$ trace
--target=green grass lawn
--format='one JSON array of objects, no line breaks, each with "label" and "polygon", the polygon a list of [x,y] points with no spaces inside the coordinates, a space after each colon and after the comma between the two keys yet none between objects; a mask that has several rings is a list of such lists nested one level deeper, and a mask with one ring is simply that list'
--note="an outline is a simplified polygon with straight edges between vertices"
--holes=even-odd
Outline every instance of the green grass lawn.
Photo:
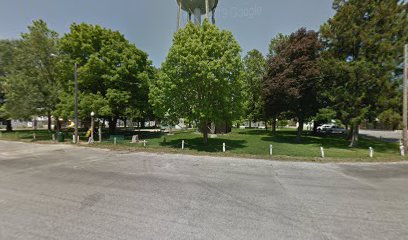
[{"label": "green grass lawn", "polygon": [[[404,160],[399,154],[399,147],[397,143],[390,143],[372,139],[360,138],[359,146],[356,148],[348,148],[349,142],[341,135],[327,135],[315,136],[306,132],[302,139],[301,143],[296,143],[296,131],[293,129],[280,129],[275,136],[270,132],[265,130],[245,129],[233,129],[232,133],[211,138],[210,137],[208,146],[203,144],[202,134],[192,130],[177,132],[173,135],[169,135],[159,132],[144,132],[119,130],[115,135],[123,135],[126,139],[117,141],[117,145],[114,145],[112,140],[106,140],[101,143],[96,143],[92,146],[124,150],[170,152],[194,154],[237,156],[282,159],[322,161],[395,161]],[[33,131],[15,131],[17,132],[7,133],[3,132],[0,139],[32,141],[32,135]],[[36,142],[51,141],[51,132],[40,130],[36,130]],[[137,134],[140,136],[141,140],[146,140],[147,144],[146,149],[142,142],[138,144],[130,144],[132,136]],[[368,147],[374,147],[375,154],[373,159],[368,158]],[[324,146],[326,159],[320,159],[320,148]],[[273,144],[273,158],[269,154],[269,146]],[[72,138],[72,133],[66,136],[66,142],[70,142]],[[226,153],[222,152],[224,142],[228,148]],[[181,150],[182,140],[185,140],[185,150]],[[109,139],[109,135],[104,135],[104,139]],[[86,141],[85,137],[80,140]]]}]

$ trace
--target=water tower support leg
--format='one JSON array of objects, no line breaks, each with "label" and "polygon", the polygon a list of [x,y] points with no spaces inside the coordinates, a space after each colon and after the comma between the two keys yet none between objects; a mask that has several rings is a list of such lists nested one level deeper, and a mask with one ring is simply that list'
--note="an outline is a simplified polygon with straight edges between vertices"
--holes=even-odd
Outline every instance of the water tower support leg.
[{"label": "water tower support leg", "polygon": [[205,0],[206,8],[206,17],[208,21],[209,19],[209,4],[208,0]]},{"label": "water tower support leg", "polygon": [[200,8],[196,8],[194,11],[194,18],[195,22],[193,22],[197,25],[201,25],[201,10]]},{"label": "water tower support leg", "polygon": [[177,22],[177,30],[179,30],[181,25],[181,18],[182,4],[179,0],[178,3],[178,5],[179,9],[178,7]]}]

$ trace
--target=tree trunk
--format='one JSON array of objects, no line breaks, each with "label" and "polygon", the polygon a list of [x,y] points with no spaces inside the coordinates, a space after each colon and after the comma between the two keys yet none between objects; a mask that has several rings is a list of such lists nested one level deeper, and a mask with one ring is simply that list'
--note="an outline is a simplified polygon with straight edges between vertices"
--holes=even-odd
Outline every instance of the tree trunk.
[{"label": "tree trunk", "polygon": [[353,129],[353,128],[348,125],[346,125],[345,129],[346,127],[346,131],[345,138],[346,140],[350,140],[352,139]]},{"label": "tree trunk", "polygon": [[6,120],[6,130],[7,132],[11,132],[12,130],[12,124],[11,120]]},{"label": "tree trunk", "polygon": [[208,143],[208,128],[206,127],[204,127],[203,134],[203,142],[206,146]]},{"label": "tree trunk", "polygon": [[208,135],[209,131],[208,126],[208,122],[205,122],[201,124],[201,130],[203,134],[203,142],[206,146],[208,143]]},{"label": "tree trunk", "polygon": [[52,129],[51,124],[52,126],[52,121],[51,112],[47,112],[47,116],[48,120],[47,125],[48,131],[51,131]]},{"label": "tree trunk", "polygon": [[299,124],[297,132],[297,136],[296,141],[299,142],[301,141],[301,138],[303,130],[304,125],[304,121],[303,119],[299,119]]},{"label": "tree trunk", "polygon": [[56,127],[57,131],[61,131],[61,123],[58,116],[57,118],[56,116]]},{"label": "tree trunk", "polygon": [[313,134],[317,134],[317,129],[320,124],[322,124],[322,122],[314,121],[313,126]]},{"label": "tree trunk", "polygon": [[55,118],[54,116],[54,130],[56,131],[60,131],[61,127],[60,123],[59,118],[57,115]]},{"label": "tree trunk", "polygon": [[109,129],[110,133],[115,133],[116,129],[117,122],[117,118],[113,118],[109,120]]},{"label": "tree trunk", "polygon": [[356,147],[358,145],[359,133],[359,125],[357,125],[352,127],[352,137],[351,142],[349,146],[352,147]]},{"label": "tree trunk", "polygon": [[275,134],[276,134],[276,130],[277,122],[275,116],[272,120],[272,133]]},{"label": "tree trunk", "polygon": [[249,128],[252,128],[252,122],[253,121],[249,120]]},{"label": "tree trunk", "polygon": [[124,119],[124,128],[127,128],[127,119]]}]

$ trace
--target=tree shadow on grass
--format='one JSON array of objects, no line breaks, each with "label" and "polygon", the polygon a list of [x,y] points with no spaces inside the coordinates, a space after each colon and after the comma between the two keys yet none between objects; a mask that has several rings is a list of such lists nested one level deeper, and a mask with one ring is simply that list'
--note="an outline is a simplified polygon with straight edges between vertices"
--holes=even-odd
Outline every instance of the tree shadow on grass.
[{"label": "tree shadow on grass", "polygon": [[[290,131],[278,131],[275,135],[269,134],[269,136],[263,137],[261,139],[262,141],[271,142],[291,144],[308,145],[319,145],[328,148],[351,149],[349,146],[350,142],[351,141],[347,140],[343,134],[339,134],[317,135],[313,135],[309,133],[304,133],[301,138],[301,142],[297,142],[296,136],[296,132]],[[368,139],[360,136],[360,139],[358,145],[355,149],[367,149],[371,147],[378,151],[385,151],[393,148],[395,144],[376,140],[372,139]]]},{"label": "tree shadow on grass", "polygon": [[158,138],[162,137],[165,133],[161,132],[157,132],[141,131],[131,131],[117,130],[115,134],[110,134],[113,135],[120,135],[124,136],[124,139],[127,140],[132,140],[132,138],[134,135],[138,135],[140,140],[144,140]]},{"label": "tree shadow on grass", "polygon": [[[223,143],[227,144],[226,145],[226,150],[229,151],[236,149],[243,148],[247,142],[248,141],[242,140],[233,140],[221,139],[217,138],[208,140],[208,144],[206,146],[203,142],[203,138],[202,137],[199,137],[195,138],[189,139],[185,141],[185,149],[196,150],[194,151],[205,152],[222,152],[223,150]],[[178,139],[177,140],[173,140],[166,142],[161,142],[160,145],[166,147],[178,149],[181,149],[182,145],[182,140]]]},{"label": "tree shadow on grass", "polygon": [[238,132],[239,135],[264,135],[269,133],[269,131],[263,130],[246,130],[244,131]]}]

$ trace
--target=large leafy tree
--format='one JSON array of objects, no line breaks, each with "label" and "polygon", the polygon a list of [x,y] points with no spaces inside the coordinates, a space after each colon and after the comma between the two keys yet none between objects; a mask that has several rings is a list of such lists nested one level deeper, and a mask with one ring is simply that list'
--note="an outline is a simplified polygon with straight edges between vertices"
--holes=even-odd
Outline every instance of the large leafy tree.
[{"label": "large leafy tree", "polygon": [[388,108],[392,108],[394,96],[398,96],[395,92],[398,86],[398,77],[401,71],[399,67],[403,61],[403,45],[408,39],[408,4],[399,0],[385,0],[381,1],[373,0],[360,1],[356,0],[335,0],[333,6],[337,14],[321,27],[321,35],[326,49],[322,65],[326,75],[332,76],[325,81],[333,107],[337,110],[337,114],[344,123],[351,126],[352,134],[351,146],[355,146],[358,142],[359,126],[364,119],[372,119]]},{"label": "large leafy tree", "polygon": [[209,124],[213,122],[228,122],[238,118],[242,109],[241,93],[242,87],[241,78],[242,70],[241,49],[231,32],[219,30],[216,26],[205,21],[202,26],[196,26],[190,22],[185,28],[180,30],[174,35],[173,44],[159,74],[158,79],[152,84],[150,98],[156,114],[160,116],[171,116],[171,118],[185,118],[197,122],[204,136],[204,143],[208,143]]},{"label": "large leafy tree", "polygon": [[299,142],[303,129],[304,121],[315,114],[318,109],[318,96],[317,89],[320,72],[318,64],[320,53],[322,47],[316,32],[302,28],[290,35],[287,40],[282,42],[277,49],[277,54],[270,59],[268,69],[268,73],[264,83],[265,88],[263,94],[266,101],[266,109],[270,116],[276,117],[276,114],[285,111],[290,111],[297,119],[299,123],[298,134],[297,138]]},{"label": "large leafy tree", "polygon": [[243,60],[245,73],[244,76],[243,86],[244,96],[244,111],[245,117],[250,123],[256,121],[265,120],[263,112],[264,108],[260,93],[262,89],[262,80],[265,74],[266,68],[266,61],[264,57],[260,51],[254,49],[247,53]]},{"label": "large leafy tree", "polygon": [[58,99],[58,85],[56,81],[56,60],[49,56],[57,51],[58,34],[48,28],[46,23],[41,20],[36,20],[28,28],[28,33],[22,34],[22,38],[13,50],[13,63],[9,69],[9,73],[5,78],[6,102],[4,107],[11,117],[17,119],[22,119],[29,118],[36,115],[44,115],[48,116],[48,129],[51,130],[51,115],[56,106]]},{"label": "large leafy tree", "polygon": [[139,118],[145,116],[149,108],[148,103],[148,82],[153,74],[153,69],[146,53],[138,49],[135,45],[130,43],[121,33],[95,25],[83,24],[72,24],[70,28],[70,32],[63,37],[60,42],[61,68],[61,81],[66,84],[66,91],[62,93],[61,102],[58,110],[64,117],[68,118],[73,116],[73,81],[74,63],[78,63],[78,76],[80,96],[79,97],[79,115],[81,119],[86,119],[93,110],[98,117],[109,121],[110,131],[115,131],[118,119]]},{"label": "large leafy tree", "polygon": [[269,44],[269,49],[268,58],[271,58],[275,56],[279,53],[282,48],[282,44],[284,44],[289,38],[289,36],[282,33],[278,33],[274,38],[272,38]]},{"label": "large leafy tree", "polygon": [[276,120],[280,114],[288,109],[289,105],[288,101],[289,97],[286,90],[285,82],[281,82],[281,80],[277,77],[283,66],[282,58],[278,57],[286,47],[289,36],[283,34],[279,34],[271,40],[269,47],[269,51],[266,68],[266,72],[264,77],[262,81],[262,85],[261,98],[263,103],[264,109],[265,119],[271,119],[272,125],[272,132],[275,133],[277,124]]}]

